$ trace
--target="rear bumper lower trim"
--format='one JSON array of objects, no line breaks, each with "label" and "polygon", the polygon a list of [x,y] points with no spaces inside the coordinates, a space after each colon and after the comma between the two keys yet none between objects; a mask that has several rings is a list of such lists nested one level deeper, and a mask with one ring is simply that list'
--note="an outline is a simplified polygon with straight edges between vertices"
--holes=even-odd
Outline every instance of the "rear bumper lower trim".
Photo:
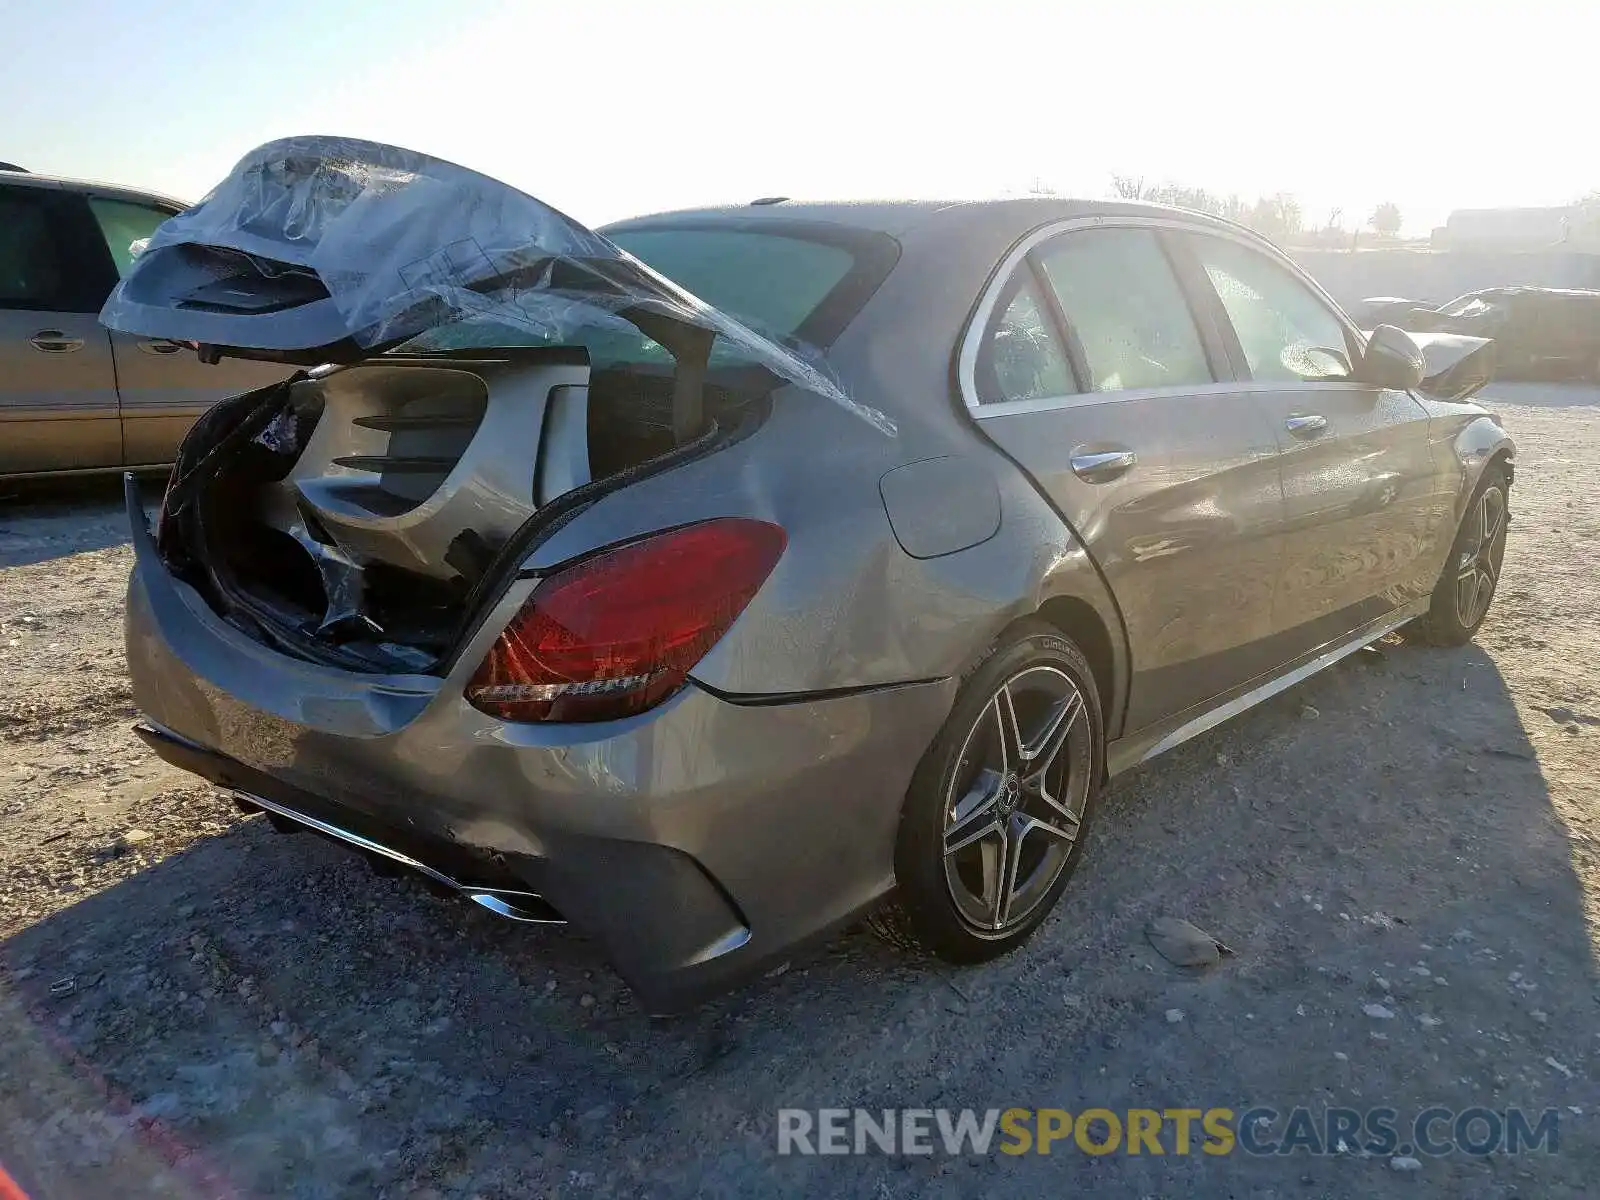
[{"label": "rear bumper lower trim", "polygon": [[273,812],[330,837],[343,841],[364,851],[384,857],[455,890],[461,890],[462,886],[458,881],[405,854],[356,833],[323,821],[251,792],[236,790],[234,795],[253,806]]},{"label": "rear bumper lower trim", "polygon": [[545,924],[566,924],[565,919],[537,893],[469,884],[412,856],[358,832],[308,814],[280,800],[269,798],[232,782],[220,756],[148,721],[139,721],[133,731],[166,760],[233,791],[236,798],[248,806],[267,811],[368,854],[378,856],[413,871],[500,916],[517,921]]}]

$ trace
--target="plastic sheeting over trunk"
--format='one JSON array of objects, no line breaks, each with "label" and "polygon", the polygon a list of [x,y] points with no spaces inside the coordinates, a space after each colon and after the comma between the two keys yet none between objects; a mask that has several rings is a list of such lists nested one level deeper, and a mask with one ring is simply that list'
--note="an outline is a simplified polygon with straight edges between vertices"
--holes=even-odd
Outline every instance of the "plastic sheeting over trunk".
[{"label": "plastic sheeting over trunk", "polygon": [[885,414],[852,400],[820,354],[774,340],[696,298],[602,236],[531,196],[481,174],[421,153],[357,139],[307,136],[276,140],[250,152],[199,204],[161,225],[104,306],[100,320],[113,330],[196,343],[223,352],[307,362],[349,360],[407,343],[425,349],[448,329],[452,344],[561,344],[588,329],[630,327],[669,347],[686,330],[719,339],[721,352],[765,368],[780,379],[827,398],[891,435],[895,428]]}]

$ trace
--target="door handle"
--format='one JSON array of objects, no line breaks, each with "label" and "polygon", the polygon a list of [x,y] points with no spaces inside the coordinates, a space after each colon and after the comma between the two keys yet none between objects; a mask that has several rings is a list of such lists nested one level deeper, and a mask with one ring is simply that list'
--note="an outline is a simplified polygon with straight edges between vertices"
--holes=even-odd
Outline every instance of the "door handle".
[{"label": "door handle", "polygon": [[1285,427],[1290,433],[1298,437],[1311,437],[1319,435],[1327,429],[1328,423],[1324,416],[1317,414],[1296,414],[1286,418]]},{"label": "door handle", "polygon": [[66,354],[82,349],[85,343],[83,338],[68,335],[58,329],[47,329],[39,331],[28,340],[37,351],[50,354]]},{"label": "door handle", "polygon": [[1069,460],[1072,471],[1086,482],[1095,483],[1107,482],[1121,476],[1137,463],[1136,454],[1130,450],[1108,451],[1073,454]]},{"label": "door handle", "polygon": [[167,339],[139,341],[138,346],[141,351],[156,355],[168,355],[176,353],[184,348],[181,344]]}]

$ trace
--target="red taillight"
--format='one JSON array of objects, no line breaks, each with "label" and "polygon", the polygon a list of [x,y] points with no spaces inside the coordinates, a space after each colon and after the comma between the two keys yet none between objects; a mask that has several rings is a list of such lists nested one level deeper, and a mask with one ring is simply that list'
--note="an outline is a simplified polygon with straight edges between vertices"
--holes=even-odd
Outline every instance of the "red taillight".
[{"label": "red taillight", "polygon": [[494,645],[466,689],[468,702],[490,715],[517,721],[590,721],[614,719],[644,711],[683,686],[688,673],[735,621],[770,573],[787,544],[780,526],[745,518],[723,518],[663,533],[596,555],[542,581]]}]

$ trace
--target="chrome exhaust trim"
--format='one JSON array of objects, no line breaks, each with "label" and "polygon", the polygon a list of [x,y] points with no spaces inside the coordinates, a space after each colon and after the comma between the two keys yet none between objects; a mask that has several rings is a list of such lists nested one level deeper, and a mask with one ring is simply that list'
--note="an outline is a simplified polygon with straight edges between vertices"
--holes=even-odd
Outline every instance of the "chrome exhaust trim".
[{"label": "chrome exhaust trim", "polygon": [[234,789],[235,797],[247,805],[288,820],[352,846],[368,854],[381,857],[418,873],[428,880],[462,895],[467,899],[502,917],[527,923],[566,924],[566,920],[537,893],[477,887],[463,883],[401,852],[354,832],[310,816],[254,793]]},{"label": "chrome exhaust trim", "polygon": [[467,899],[498,915],[515,921],[544,924],[566,924],[565,920],[540,896],[534,893],[469,889],[464,889]]}]

